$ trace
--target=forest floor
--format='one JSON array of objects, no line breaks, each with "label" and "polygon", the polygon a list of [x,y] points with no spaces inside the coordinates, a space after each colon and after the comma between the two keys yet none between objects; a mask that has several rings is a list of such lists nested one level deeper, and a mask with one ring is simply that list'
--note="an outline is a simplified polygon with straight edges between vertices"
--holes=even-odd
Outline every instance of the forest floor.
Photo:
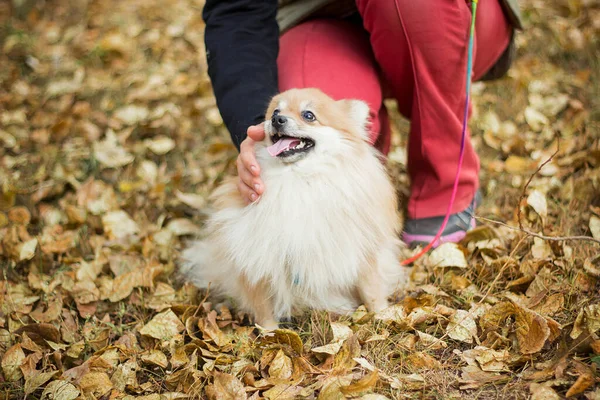
[{"label": "forest floor", "polygon": [[[174,271],[181,248],[202,228],[207,195],[234,167],[236,153],[216,108],[206,70],[200,0],[113,0],[79,1],[55,0],[22,5],[23,15],[11,14],[10,1],[0,2],[0,342],[0,399],[172,399],[415,398],[448,399],[600,399],[597,383],[600,360],[600,5],[597,0],[521,1],[527,29],[517,35],[518,57],[505,79],[473,85],[472,138],[481,159],[481,184],[485,200],[477,213],[479,227],[458,245],[446,245],[416,261],[410,291],[385,312],[373,315],[361,308],[348,317],[311,312],[272,336],[261,335],[240,313],[210,303],[193,287],[176,282]],[[408,122],[394,112],[394,141],[388,164],[402,197],[407,193],[405,154]]]}]

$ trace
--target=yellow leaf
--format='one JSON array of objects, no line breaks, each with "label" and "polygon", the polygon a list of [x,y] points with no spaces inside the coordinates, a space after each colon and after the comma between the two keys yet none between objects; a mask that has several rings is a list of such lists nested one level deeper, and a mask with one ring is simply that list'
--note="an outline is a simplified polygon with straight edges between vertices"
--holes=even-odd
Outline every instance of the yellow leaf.
[{"label": "yellow leaf", "polygon": [[78,383],[80,388],[88,397],[94,396],[97,398],[102,396],[108,392],[112,389],[113,385],[107,373],[103,372],[89,372],[82,376]]},{"label": "yellow leaf", "polygon": [[167,368],[168,364],[168,360],[165,354],[159,350],[152,349],[147,353],[142,354],[140,358],[143,362],[153,364],[158,366],[162,368]]},{"label": "yellow leaf", "polygon": [[352,384],[340,387],[340,391],[345,395],[354,395],[372,389],[377,383],[379,379],[378,371],[374,371],[360,379]]},{"label": "yellow leaf", "polygon": [[168,340],[172,338],[186,328],[183,324],[171,309],[165,311],[154,316],[151,321],[150,321],[140,329],[140,334],[152,337],[161,340]]},{"label": "yellow leaf", "polygon": [[270,365],[269,370],[269,376],[272,378],[285,380],[289,379],[292,375],[292,362],[290,358],[280,349],[277,353]]},{"label": "yellow leaf", "polygon": [[527,199],[527,204],[533,208],[535,212],[543,218],[546,218],[547,214],[547,204],[546,197],[541,192],[537,190],[533,190],[529,195]]},{"label": "yellow leaf", "polygon": [[531,395],[531,400],[559,400],[560,396],[552,389],[550,383],[546,382],[544,383],[532,383],[530,386]]},{"label": "yellow leaf", "polygon": [[429,265],[440,268],[445,267],[451,267],[466,268],[467,264],[465,256],[456,243],[447,242],[442,244],[432,251],[429,257]]},{"label": "yellow leaf", "polygon": [[4,378],[8,381],[17,381],[23,377],[20,367],[24,363],[25,359],[25,354],[22,349],[20,344],[15,344],[7,350],[3,357],[2,356],[1,366],[4,374]]},{"label": "yellow leaf", "polygon": [[209,400],[243,400],[247,399],[247,395],[243,385],[237,378],[229,374],[219,372],[215,372],[213,384],[206,387],[206,394]]},{"label": "yellow leaf", "polygon": [[592,235],[595,239],[600,240],[600,218],[594,215],[592,215],[589,222],[589,227]]},{"label": "yellow leaf", "polygon": [[111,239],[121,239],[139,233],[139,229],[137,225],[124,210],[116,210],[108,213],[102,217],[102,221],[105,232]]},{"label": "yellow leaf", "polygon": [[19,254],[19,260],[22,261],[29,260],[33,258],[38,244],[38,240],[35,238],[32,239],[27,241],[22,244]]},{"label": "yellow leaf", "polygon": [[61,380],[57,380],[49,383],[45,388],[42,394],[42,399],[63,400],[73,400],[79,397],[80,391],[72,384],[68,382]]},{"label": "yellow leaf", "polygon": [[416,331],[419,337],[419,343],[424,347],[430,350],[434,350],[448,347],[446,342],[431,335],[420,331]]},{"label": "yellow leaf", "polygon": [[426,353],[420,352],[414,352],[407,357],[406,362],[412,367],[417,370],[428,369],[441,369],[441,364],[438,360]]},{"label": "yellow leaf", "polygon": [[32,393],[59,372],[57,371],[38,373],[26,379],[24,389],[25,394],[30,394]]},{"label": "yellow leaf", "polygon": [[162,155],[166,154],[170,151],[176,146],[175,141],[170,138],[164,136],[161,136],[145,141],[145,145],[154,153],[158,155]]},{"label": "yellow leaf", "polygon": [[477,336],[477,326],[472,316],[468,311],[462,310],[457,310],[450,318],[446,331],[449,337],[455,340],[458,340],[467,343],[473,343],[473,338]]}]

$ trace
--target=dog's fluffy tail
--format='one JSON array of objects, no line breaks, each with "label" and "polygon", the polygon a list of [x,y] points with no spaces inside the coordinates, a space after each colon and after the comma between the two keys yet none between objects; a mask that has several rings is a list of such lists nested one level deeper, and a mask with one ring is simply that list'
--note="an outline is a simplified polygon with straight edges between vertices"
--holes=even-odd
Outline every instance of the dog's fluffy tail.
[{"label": "dog's fluffy tail", "polygon": [[191,283],[200,289],[204,289],[208,288],[210,279],[206,273],[212,262],[211,247],[206,241],[201,240],[197,240],[184,250],[181,255],[178,267],[178,273],[181,277],[184,280]]}]

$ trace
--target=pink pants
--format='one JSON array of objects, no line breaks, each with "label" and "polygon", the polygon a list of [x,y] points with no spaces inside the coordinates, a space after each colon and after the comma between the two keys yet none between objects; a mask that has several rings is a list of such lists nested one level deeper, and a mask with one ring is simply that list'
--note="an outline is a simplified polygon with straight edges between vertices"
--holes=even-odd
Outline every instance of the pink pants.
[{"label": "pink pants", "polygon": [[[356,0],[364,27],[345,21],[330,19],[311,20],[295,27],[281,36],[278,62],[280,90],[303,87],[317,87],[335,99],[354,98],[365,100],[371,107],[372,128],[371,135],[372,143],[385,154],[390,150],[390,129],[388,115],[382,100],[389,97],[396,99],[401,113],[411,121],[410,135],[408,143],[408,170],[411,180],[411,194],[408,206],[408,215],[411,219],[445,215],[453,187],[458,160],[465,98],[465,80],[470,22],[471,18],[470,5],[464,0]],[[511,29],[498,0],[479,1],[477,13],[473,80],[478,79],[493,65],[509,44]],[[469,205],[479,184],[479,159],[471,144],[467,141],[457,196],[455,202],[453,212],[461,211]]]}]

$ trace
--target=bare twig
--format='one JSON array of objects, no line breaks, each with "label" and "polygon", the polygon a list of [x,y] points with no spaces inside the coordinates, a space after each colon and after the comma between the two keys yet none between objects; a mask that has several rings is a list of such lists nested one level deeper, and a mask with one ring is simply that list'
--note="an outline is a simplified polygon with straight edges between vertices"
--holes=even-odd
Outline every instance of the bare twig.
[{"label": "bare twig", "polygon": [[521,203],[524,197],[525,197],[526,191],[534,176],[536,176],[543,167],[547,164],[552,161],[552,160],[558,153],[560,149],[560,138],[558,138],[557,143],[557,149],[547,160],[543,162],[529,178],[524,187],[518,202],[517,205],[517,217],[520,229],[523,230],[521,218]]},{"label": "bare twig", "polygon": [[483,217],[479,217],[475,216],[475,218],[484,221],[492,223],[503,226],[509,228],[513,230],[522,231],[528,235],[532,236],[548,241],[590,241],[595,243],[600,244],[600,240],[587,236],[551,236],[543,235],[518,227],[514,227],[500,221],[490,219]]}]

